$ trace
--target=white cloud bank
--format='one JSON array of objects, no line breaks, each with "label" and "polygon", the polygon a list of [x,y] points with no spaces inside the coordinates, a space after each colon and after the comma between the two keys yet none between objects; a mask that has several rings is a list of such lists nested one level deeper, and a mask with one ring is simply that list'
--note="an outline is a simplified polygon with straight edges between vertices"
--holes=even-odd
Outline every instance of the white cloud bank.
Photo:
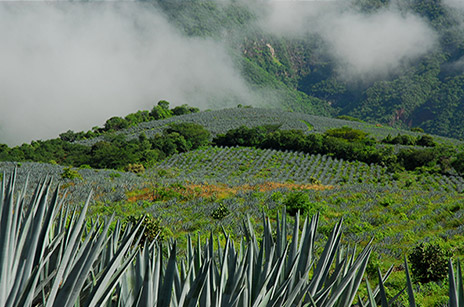
[{"label": "white cloud bank", "polygon": [[410,13],[401,12],[395,5],[370,13],[363,13],[352,8],[349,1],[274,1],[266,3],[267,13],[260,24],[266,31],[283,36],[303,36],[309,34],[317,34],[325,41],[328,47],[326,52],[332,56],[337,64],[340,76],[348,80],[353,78],[366,80],[384,77],[410,61],[414,60],[432,50],[437,44],[437,35],[429,25],[419,17]]},{"label": "white cloud bank", "polygon": [[171,26],[165,18],[151,6],[133,3],[97,3],[9,2],[0,4],[0,143],[17,144],[35,139],[45,139],[56,136],[67,129],[85,130],[95,125],[100,125],[108,118],[115,115],[121,116],[139,109],[150,109],[158,100],[165,99],[176,105],[186,103],[204,108],[223,107],[225,105],[215,105],[213,100],[234,97],[249,103],[251,94],[224,47],[219,43],[206,39],[186,37]]}]

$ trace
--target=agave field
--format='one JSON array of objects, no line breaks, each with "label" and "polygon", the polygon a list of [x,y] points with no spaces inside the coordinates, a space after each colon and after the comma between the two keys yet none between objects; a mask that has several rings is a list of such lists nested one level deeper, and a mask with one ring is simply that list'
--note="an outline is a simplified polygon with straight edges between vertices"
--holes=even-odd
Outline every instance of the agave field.
[{"label": "agave field", "polygon": [[[276,109],[246,108],[235,108],[201,112],[177,116],[166,119],[142,123],[124,130],[117,132],[125,135],[127,139],[138,138],[142,131],[149,138],[153,137],[156,133],[161,133],[170,123],[185,122],[200,124],[212,133],[212,135],[223,134],[232,129],[235,129],[241,126],[253,127],[267,125],[281,125],[281,129],[295,129],[310,132],[322,133],[329,129],[340,128],[346,126],[364,131],[378,139],[384,139],[387,135],[396,136],[397,134],[417,136],[421,133],[364,123],[318,116],[294,112],[286,112]],[[81,141],[78,142],[85,145],[92,145],[102,139],[101,135],[100,137]],[[434,136],[434,139],[444,142],[457,143],[462,143],[454,139],[449,139],[444,137]]]},{"label": "agave field", "polygon": [[126,192],[144,186],[145,180],[132,173],[112,170],[82,169],[73,169],[77,174],[77,178],[66,178],[65,173],[65,167],[58,165],[44,163],[28,162],[19,163],[9,162],[0,162],[0,171],[10,173],[16,169],[16,181],[19,186],[23,185],[28,181],[31,186],[39,184],[47,175],[52,181],[52,186],[55,187],[60,183],[62,189],[69,194],[67,201],[74,203],[81,203],[85,202],[90,192],[93,191],[93,199],[107,203],[115,202],[121,200],[126,199]]},{"label": "agave field", "polygon": [[[62,206],[78,209],[86,203],[88,225],[114,214],[123,221],[130,216],[138,216],[148,213],[158,221],[159,242],[146,248],[136,258],[120,258],[119,263],[126,266],[123,280],[137,280],[136,290],[126,290],[119,283],[105,290],[111,292],[111,305],[120,298],[132,302],[139,299],[133,291],[144,292],[142,278],[153,278],[157,274],[167,274],[167,267],[160,271],[159,265],[170,265],[175,291],[169,300],[174,305],[187,299],[196,278],[209,278],[211,283],[210,302],[221,300],[218,287],[221,274],[225,261],[220,254],[235,252],[232,262],[259,260],[260,245],[253,246],[254,256],[245,256],[245,252],[251,253],[249,228],[253,226],[256,236],[271,236],[275,243],[275,234],[266,227],[278,228],[289,239],[296,226],[301,230],[306,217],[317,216],[318,232],[313,234],[312,249],[315,257],[322,257],[327,241],[332,240],[334,227],[344,234],[336,239],[345,247],[357,245],[371,255],[365,266],[366,274],[375,286],[378,282],[377,267],[383,272],[389,272],[386,295],[391,298],[405,286],[405,268],[404,259],[419,242],[439,244],[452,253],[455,259],[464,256],[464,227],[462,223],[464,215],[464,181],[463,177],[413,172],[390,173],[385,167],[357,162],[345,161],[326,156],[250,148],[208,147],[185,153],[173,155],[142,174],[136,174],[111,170],[75,169],[44,163],[20,163],[5,162],[0,164],[6,180],[16,168],[15,186],[22,190],[24,199],[36,197],[33,189],[22,189],[27,180],[29,186],[43,185],[45,176],[51,179],[46,189],[60,189],[57,195],[66,199]],[[415,295],[424,306],[448,302],[446,283],[441,286],[415,288]],[[305,303],[305,295],[293,293],[296,281],[284,291],[285,297],[278,298],[267,292],[270,288],[261,281],[265,294],[240,294],[240,306],[249,306],[244,300],[278,303],[294,294]],[[286,217],[285,224],[277,217],[294,205],[295,199],[299,200],[300,218]],[[123,236],[123,223],[108,221],[108,231],[118,238]],[[368,287],[365,282],[359,282],[359,294],[367,300]],[[54,286],[40,284],[43,299]],[[208,298],[206,293],[200,291],[194,295],[197,303]],[[159,300],[159,292],[146,294],[150,302]],[[312,281],[308,280],[298,286],[299,291],[306,291]],[[407,292],[404,292],[396,301],[408,304]],[[288,260],[290,249],[282,254],[285,243],[278,254]],[[173,259],[170,255],[165,261],[160,258],[173,253],[185,261]],[[359,254],[352,249],[347,259],[354,259]],[[211,234],[220,243],[212,245]],[[152,275],[137,273],[141,268]],[[235,304],[228,296],[227,306]],[[230,285],[222,290],[230,294]],[[244,274],[240,282],[248,283]],[[263,225],[263,214],[269,217]],[[188,236],[198,237],[192,243]],[[380,290],[373,289],[374,294],[380,295]],[[311,265],[312,271],[317,267],[316,262]],[[84,282],[83,288],[93,287]],[[192,267],[189,261],[199,262]],[[31,300],[38,306],[37,297]],[[85,304],[87,297],[78,300]],[[286,272],[293,270],[286,264]],[[164,287],[158,283],[157,291]],[[328,306],[325,302],[315,306]],[[248,235],[246,242],[239,241]],[[87,201],[91,190],[93,197]],[[334,272],[334,263],[329,272]],[[100,272],[94,268],[89,272]],[[182,284],[190,279],[189,285]],[[99,270],[105,266],[99,263]]]},{"label": "agave field", "polygon": [[210,147],[203,149],[174,155],[156,165],[155,168],[174,171],[176,175],[171,181],[212,182],[218,182],[230,184],[256,183],[269,181],[280,182],[315,183],[334,186],[353,185],[372,185],[392,188],[403,185],[408,188],[428,191],[432,190],[448,192],[449,191],[461,193],[464,191],[464,179],[460,176],[446,176],[439,174],[427,175],[418,175],[411,178],[411,174],[396,174],[387,172],[387,168],[374,164],[370,165],[357,161],[347,161],[339,160],[329,156],[321,155],[313,155],[296,152],[281,151],[269,149],[262,149],[238,147]]},{"label": "agave field", "polygon": [[[197,198],[181,199],[182,192],[155,203],[147,209],[163,221],[163,241],[145,242],[138,250],[136,243],[142,220],[136,226],[111,223],[112,218],[86,220],[85,216],[91,206],[91,197],[83,203],[65,201],[70,193],[62,193],[50,179],[63,180],[61,170],[54,165],[25,165],[18,167],[15,174],[3,174],[1,199],[0,256],[2,292],[0,298],[1,306],[60,306],[64,305],[103,306],[350,306],[376,306],[376,301],[383,306],[415,305],[415,297],[423,298],[424,290],[413,288],[407,262],[401,261],[411,244],[419,240],[445,240],[456,256],[462,256],[463,227],[459,226],[464,212],[462,201],[457,192],[430,191],[420,196],[418,183],[409,189],[399,188],[398,183],[410,183],[402,179],[395,185],[380,186],[353,181],[332,188],[318,189],[319,183],[307,187],[309,211],[288,219],[284,206],[286,193],[298,193],[283,185],[267,189],[254,189],[209,197],[199,194]],[[449,294],[442,297],[440,302],[449,302],[451,306],[461,306],[462,278],[459,263],[456,272],[450,261],[449,270]],[[29,175],[28,182],[39,182],[33,191],[18,182],[27,180],[18,173],[35,168],[46,170],[50,177],[44,180]],[[67,182],[90,181],[111,184],[102,170],[96,176],[85,173],[94,170],[79,170],[86,176]],[[187,225],[190,215],[198,220],[217,220],[214,227]],[[163,184],[166,189],[184,190],[189,183],[177,176],[177,184]],[[215,215],[218,203],[230,211],[222,216]],[[115,178],[128,183],[131,174]],[[184,240],[177,240],[179,233],[186,235]],[[344,163],[331,163],[335,169]],[[191,233],[196,233],[197,241],[190,238]],[[281,153],[293,159],[293,153]],[[216,147],[211,153],[225,150]],[[235,222],[240,227],[228,227]],[[18,186],[22,193],[14,193]],[[149,178],[136,177],[141,181]],[[371,281],[363,280],[366,275]]]},{"label": "agave field", "polygon": [[376,182],[385,175],[386,169],[376,165],[370,166],[361,162],[348,162],[321,155],[310,155],[298,152],[284,152],[276,150],[265,150],[252,148],[234,147],[221,148],[217,147],[210,147],[206,149],[173,156],[159,164],[158,168],[175,168],[180,170],[179,176],[191,181],[214,180],[227,183],[256,183],[262,181],[271,181],[282,182],[291,181],[301,183],[313,183],[317,182],[326,185],[351,182]]},{"label": "agave field", "polygon": [[225,244],[215,247],[212,236],[202,247],[200,242],[195,246],[188,240],[185,260],[177,262],[176,241],[171,241],[165,248],[168,256],[164,256],[162,245],[158,242],[148,243],[140,250],[133,244],[141,222],[133,228],[129,225],[123,230],[119,221],[113,231],[109,231],[110,221],[93,221],[87,228],[85,221],[89,200],[81,207],[70,208],[64,204],[58,188],[52,193],[49,179],[38,185],[28,206],[24,192],[15,200],[16,174],[12,174],[8,181],[4,178],[1,191],[0,208],[0,255],[1,283],[0,302],[2,306],[247,306],[349,306],[355,300],[372,248],[369,243],[358,255],[353,248],[344,249],[340,241],[342,221],[336,224],[320,256],[313,254],[319,216],[315,214],[310,221],[306,216],[300,233],[297,215],[291,242],[287,238],[285,211],[274,236],[269,219],[264,218],[263,227],[264,231],[259,244],[251,224],[245,225],[245,238],[238,247],[227,237]]}]

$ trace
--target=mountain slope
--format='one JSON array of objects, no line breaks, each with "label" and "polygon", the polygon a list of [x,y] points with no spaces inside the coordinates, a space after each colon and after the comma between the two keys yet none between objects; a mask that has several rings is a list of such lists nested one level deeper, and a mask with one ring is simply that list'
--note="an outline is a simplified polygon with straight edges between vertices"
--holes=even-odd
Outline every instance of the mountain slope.
[{"label": "mountain slope", "polygon": [[[186,34],[196,36],[210,36],[227,42],[235,56],[244,76],[261,94],[270,91],[268,103],[307,113],[323,115],[351,115],[369,121],[400,127],[420,127],[430,133],[461,138],[464,132],[459,124],[464,121],[463,106],[464,102],[462,61],[464,54],[464,11],[453,7],[446,0],[398,2],[397,7],[390,1],[353,1],[350,8],[341,13],[340,18],[354,16],[361,20],[367,21],[387,15],[394,20],[408,22],[407,17],[419,23],[437,38],[433,46],[419,56],[397,60],[400,66],[389,69],[388,73],[372,78],[359,79],[355,76],[348,79],[340,75],[340,62],[330,52],[330,45],[324,35],[318,32],[301,35],[282,35],[262,26],[268,8],[264,3],[242,2],[223,3],[212,1],[159,1],[155,2]],[[313,3],[299,4],[303,11]],[[386,53],[386,58],[391,57],[388,50],[378,50]],[[307,21],[304,19],[295,19],[295,23]],[[383,64],[374,63],[373,67],[379,66]],[[383,60],[380,56],[378,62]]]}]

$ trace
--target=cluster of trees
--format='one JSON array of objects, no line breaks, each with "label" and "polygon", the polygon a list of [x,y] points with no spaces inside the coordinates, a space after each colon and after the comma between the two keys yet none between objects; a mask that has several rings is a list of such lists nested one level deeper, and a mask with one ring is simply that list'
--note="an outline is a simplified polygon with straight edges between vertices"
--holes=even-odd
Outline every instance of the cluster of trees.
[{"label": "cluster of trees", "polygon": [[381,142],[387,144],[393,144],[406,145],[415,146],[413,145],[428,147],[434,147],[437,145],[434,141],[433,137],[429,135],[420,135],[416,137],[409,135],[403,135],[399,134],[395,137],[391,137],[393,136],[389,135],[382,140]]},{"label": "cluster of trees", "polygon": [[[220,146],[248,146],[267,149],[289,150],[315,154],[331,155],[340,159],[385,165],[392,170],[402,169],[435,172],[464,174],[464,152],[450,145],[436,144],[431,136],[423,135],[416,138],[400,135],[394,138],[389,137],[379,142],[363,131],[347,127],[331,129],[322,134],[306,134],[300,130],[280,130],[279,124],[249,128],[243,126],[214,137],[212,144]],[[44,141],[36,141],[11,148],[4,144],[0,144],[0,161],[31,161],[53,163],[77,167],[85,165],[96,168],[124,169],[133,164],[140,164],[147,167],[173,154],[190,151],[211,144],[211,133],[200,125],[192,123],[172,123],[163,132],[149,139],[142,133],[138,139],[127,140],[123,134],[104,133],[104,140],[97,142],[91,147],[69,142],[60,138]],[[390,144],[421,145],[430,147],[407,146],[397,150]]]},{"label": "cluster of trees", "polygon": [[226,134],[219,135],[212,141],[218,146],[249,146],[282,150],[302,151],[306,153],[332,155],[340,159],[362,161],[368,163],[374,163],[386,166],[393,170],[401,169],[414,170],[419,168],[424,171],[447,173],[455,171],[464,175],[464,153],[458,153],[457,149],[449,145],[437,145],[430,136],[422,136],[417,138],[415,144],[422,142],[434,147],[412,147],[402,148],[397,152],[393,146],[380,143],[363,131],[346,127],[331,129],[322,134],[305,134],[300,130],[280,130],[275,126],[263,126],[252,128],[242,127],[228,131]]},{"label": "cluster of trees", "polygon": [[143,133],[138,139],[126,140],[124,135],[106,134],[105,140],[95,143],[92,147],[67,142],[60,138],[44,141],[36,141],[11,148],[4,144],[0,145],[0,161],[29,161],[53,163],[77,167],[87,165],[94,168],[124,169],[131,164],[141,164],[146,167],[151,165],[155,162],[175,153],[189,151],[210,143],[210,133],[203,126],[192,123],[173,123],[162,132],[149,140]]},{"label": "cluster of trees", "polygon": [[108,119],[105,123],[103,127],[94,127],[91,131],[85,132],[76,132],[69,130],[59,135],[63,141],[72,142],[79,140],[91,138],[101,135],[105,133],[109,133],[125,129],[139,124],[145,122],[164,119],[185,114],[196,113],[200,111],[198,108],[192,107],[186,104],[169,109],[169,102],[165,100],[161,100],[150,111],[146,110],[140,110],[134,113],[129,114],[124,117],[115,116]]}]

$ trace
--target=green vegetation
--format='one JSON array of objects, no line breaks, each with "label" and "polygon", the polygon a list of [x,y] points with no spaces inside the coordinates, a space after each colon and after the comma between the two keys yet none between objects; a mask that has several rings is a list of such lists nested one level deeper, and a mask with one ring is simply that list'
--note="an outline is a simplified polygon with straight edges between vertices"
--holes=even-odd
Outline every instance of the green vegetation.
[{"label": "green vegetation", "polygon": [[[321,53],[320,38],[278,38],[252,27],[258,17],[240,2],[168,1],[154,1],[186,35],[226,39],[244,77],[270,104],[283,101],[283,109],[310,113],[306,114],[251,108],[243,108],[198,113],[198,109],[185,105],[170,108],[167,101],[161,101],[151,109],[108,119],[103,126],[84,132],[65,131],[57,139],[36,141],[11,148],[0,144],[0,162],[3,172],[17,167],[17,178],[22,184],[29,173],[32,183],[49,174],[55,183],[46,182],[35,192],[13,193],[12,182],[4,185],[0,221],[0,306],[71,305],[101,305],[110,297],[109,305],[127,304],[132,306],[179,305],[189,302],[202,305],[295,305],[313,300],[324,306],[323,299],[346,307],[355,301],[364,306],[444,306],[463,306],[462,271],[459,260],[464,256],[464,202],[464,156],[462,142],[429,135],[424,132],[461,138],[464,134],[463,96],[464,76],[457,67],[464,54],[462,29],[441,1],[410,1],[403,10],[422,16],[442,40],[435,50],[385,78],[352,85],[339,78],[333,60]],[[363,12],[375,13],[389,1],[365,0],[352,2]],[[58,182],[68,189],[69,203],[61,201],[61,191],[51,192]],[[138,224],[114,222],[105,219],[112,214]],[[94,191],[95,203],[85,202],[90,190]],[[308,114],[339,116],[339,120],[314,116]],[[156,295],[146,289],[148,284],[159,290]]]},{"label": "green vegetation", "polygon": [[75,170],[70,167],[66,167],[68,168],[64,168],[62,175],[61,173],[61,178],[66,179],[72,179],[70,180],[77,179],[83,179],[81,175]]},{"label": "green vegetation", "polygon": [[76,132],[69,130],[59,135],[60,139],[67,142],[76,142],[76,141],[94,138],[108,133],[112,133],[136,126],[142,123],[170,118],[169,117],[200,112],[198,108],[188,106],[186,104],[169,109],[169,101],[161,100],[153,107],[151,111],[139,111],[129,114],[123,118],[115,116],[108,119],[102,128],[98,127],[94,127],[91,131],[85,132]]},{"label": "green vegetation", "polygon": [[[148,253],[172,253],[172,239],[178,242],[175,253],[181,255],[188,254],[189,235],[199,236],[200,245],[213,233],[223,247],[228,238],[238,244],[247,231],[241,222],[248,217],[258,236],[266,232],[259,224],[265,212],[274,226],[281,211],[289,215],[288,228],[295,227],[300,218],[321,214],[319,232],[314,244],[316,256],[323,252],[323,241],[329,239],[333,227],[343,218],[344,236],[339,243],[347,246],[355,242],[363,247],[368,245],[371,237],[376,257],[366,265],[369,282],[378,280],[377,268],[389,274],[385,278],[385,294],[389,300],[405,287],[403,257],[415,254],[412,247],[425,243],[439,246],[444,255],[439,267],[429,268],[415,261],[421,257],[410,258],[413,294],[416,301],[425,306],[446,303],[449,299],[447,282],[422,280],[416,267],[424,268],[430,276],[438,273],[444,279],[443,259],[463,257],[464,250],[460,244],[464,236],[462,224],[464,180],[461,176],[463,159],[461,142],[448,142],[439,137],[405,131],[395,133],[382,127],[383,134],[372,135],[364,123],[340,121],[292,114],[297,130],[279,120],[291,118],[289,113],[264,111],[260,109],[238,108],[228,110],[184,115],[187,120],[166,119],[144,123],[114,133],[104,132],[87,145],[67,142],[62,139],[37,141],[12,148],[2,146],[0,156],[5,160],[24,161],[18,171],[22,183],[27,173],[32,178],[48,174],[68,189],[73,204],[83,204],[90,190],[94,190],[96,201],[89,206],[89,225],[100,216],[114,215],[126,221],[140,222],[145,230],[139,243],[132,242],[131,246],[139,246]],[[240,126],[230,129],[198,124],[211,121],[212,116],[223,125],[222,113],[232,121],[245,114],[245,120],[254,124],[251,128]],[[364,302],[368,299],[368,286],[363,284],[358,292]],[[2,162],[2,170],[10,170],[19,162]],[[408,296],[405,292],[396,299],[398,304],[407,304]],[[424,259],[439,259],[439,254],[431,256],[424,251]],[[164,246],[149,244],[157,236]],[[111,222],[109,229],[128,227]],[[162,130],[151,129],[153,122]],[[211,146],[211,139],[222,147]],[[48,163],[32,163],[27,161],[52,162]],[[308,132],[307,123],[314,127]],[[374,287],[372,292],[381,297]],[[100,170],[95,168],[109,168],[113,170]],[[276,232],[270,232],[274,241]],[[142,221],[141,216],[151,214]]]},{"label": "green vegetation", "polygon": [[435,282],[442,281],[447,276],[448,270],[448,259],[452,256],[450,252],[445,251],[437,244],[433,244],[425,245],[421,243],[413,249],[413,251],[409,254],[408,259],[411,264],[412,275],[415,281],[423,283]]},{"label": "green vegetation", "polygon": [[[96,229],[102,229],[98,222],[93,222],[83,238],[85,217],[89,202],[88,200],[78,216],[75,212],[70,216],[62,210],[58,220],[54,220],[55,211],[60,210],[57,189],[49,205],[47,192],[33,201],[31,210],[14,211],[14,174],[7,187],[3,186],[0,208],[2,225],[0,235],[2,254],[0,260],[2,294],[0,300],[2,306],[70,305],[81,304],[88,306],[107,304],[114,306],[127,305],[148,306],[221,305],[234,306],[260,304],[275,304],[296,305],[327,301],[327,305],[350,305],[354,300],[368,261],[372,248],[369,243],[358,255],[352,250],[345,253],[339,239],[341,235],[341,222],[335,226],[321,255],[317,257],[313,252],[319,215],[305,219],[301,236],[298,223],[294,227],[292,242],[288,240],[286,234],[286,219],[283,215],[274,240],[269,219],[264,218],[264,232],[259,243],[249,220],[245,235],[246,245],[242,244],[238,254],[228,236],[225,247],[214,248],[213,238],[204,245],[203,253],[199,241],[195,250],[190,239],[187,245],[186,262],[180,265],[177,261],[176,241],[168,245],[168,260],[163,262],[162,244],[149,241],[158,229],[157,224],[149,221],[142,237],[144,250],[139,251],[131,246],[143,222],[142,218],[133,229],[130,223],[122,230],[119,221],[112,234],[108,233],[110,221],[106,222],[101,233]],[[142,295],[154,288],[160,291],[153,295]],[[51,183],[44,183],[38,190],[48,190]],[[29,244],[17,244],[16,235],[21,243],[26,239]],[[25,219],[17,219],[18,215],[25,215]],[[217,274],[217,278],[210,279],[211,274]],[[22,223],[10,223],[15,219]],[[219,257],[215,256],[215,250],[219,251]],[[71,223],[65,223],[70,217]]]},{"label": "green vegetation", "polygon": [[78,167],[85,165],[95,168],[106,168],[124,170],[142,173],[145,167],[149,167],[157,161],[175,153],[188,151],[209,144],[210,133],[199,125],[192,123],[174,123],[165,128],[162,134],[158,134],[149,140],[142,132],[138,139],[127,140],[123,134],[105,134],[105,139],[94,143],[91,147],[67,142],[61,139],[56,139],[34,142],[11,148],[2,145],[0,155],[0,161],[23,161],[46,162],[53,161],[62,165]]},{"label": "green vegetation", "polygon": [[[382,140],[382,144],[398,144],[411,146],[395,151],[394,147],[380,144],[373,138],[369,137],[366,132],[348,127],[329,129],[323,134],[305,134],[300,130],[276,130],[263,127],[248,128],[243,126],[229,131],[225,134],[216,136],[213,141],[217,146],[249,146],[282,150],[290,150],[308,153],[330,155],[340,159],[379,164],[392,170],[397,169],[415,170],[420,168],[435,172],[449,173],[454,164],[458,167],[454,171],[462,173],[460,166],[461,156],[453,145],[437,145],[432,137],[426,135],[420,136],[415,139],[407,135],[399,135],[394,138],[388,137]],[[414,147],[414,145],[423,146],[425,147]]]}]

